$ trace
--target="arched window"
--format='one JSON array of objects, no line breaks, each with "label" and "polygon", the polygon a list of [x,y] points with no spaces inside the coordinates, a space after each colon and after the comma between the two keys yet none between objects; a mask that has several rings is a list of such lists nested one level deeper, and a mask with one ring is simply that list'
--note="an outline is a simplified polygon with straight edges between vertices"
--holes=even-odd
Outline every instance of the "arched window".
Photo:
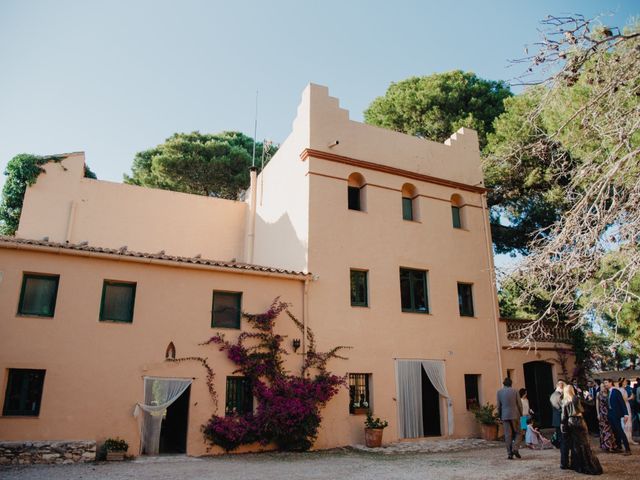
[{"label": "arched window", "polygon": [[451,201],[452,223],[454,228],[460,229],[464,228],[463,207],[464,206],[463,199],[460,195],[456,194],[451,196]]},{"label": "arched window", "polygon": [[366,203],[364,188],[365,186],[365,179],[360,173],[352,173],[348,178],[348,208],[351,210],[365,211]]},{"label": "arched window", "polygon": [[413,221],[418,219],[417,204],[417,192],[415,186],[409,183],[405,183],[402,188],[402,216],[404,220]]},{"label": "arched window", "polygon": [[176,351],[175,346],[173,342],[170,342],[166,349],[165,356],[166,359],[175,359],[176,355]]}]

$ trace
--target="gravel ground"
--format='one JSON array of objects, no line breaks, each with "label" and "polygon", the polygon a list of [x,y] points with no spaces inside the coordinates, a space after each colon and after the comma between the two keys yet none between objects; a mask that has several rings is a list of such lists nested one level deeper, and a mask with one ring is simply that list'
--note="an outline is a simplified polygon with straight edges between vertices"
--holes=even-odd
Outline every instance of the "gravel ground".
[{"label": "gravel ground", "polygon": [[[94,480],[157,480],[161,479],[182,480],[311,480],[367,480],[372,478],[402,480],[407,479],[469,480],[484,479],[492,480],[521,478],[534,479],[542,478],[550,480],[585,478],[581,475],[559,469],[559,452],[555,450],[537,451],[522,449],[523,460],[507,461],[505,449],[492,446],[463,451],[432,453],[399,453],[393,455],[345,449],[298,454],[278,453],[248,454],[201,458],[191,458],[182,456],[157,458],[115,463],[101,463],[78,465],[6,467],[0,469],[0,480],[74,480],[79,479]],[[640,478],[640,447],[633,446],[633,455],[627,457],[616,454],[598,454],[606,474],[599,479],[631,480]]]}]

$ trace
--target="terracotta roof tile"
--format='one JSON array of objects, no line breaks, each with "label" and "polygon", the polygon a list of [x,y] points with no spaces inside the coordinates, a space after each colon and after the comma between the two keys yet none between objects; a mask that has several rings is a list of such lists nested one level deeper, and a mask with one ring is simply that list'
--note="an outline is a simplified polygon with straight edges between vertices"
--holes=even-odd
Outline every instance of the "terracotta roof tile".
[{"label": "terracotta roof tile", "polygon": [[244,263],[219,261],[197,257],[188,257],[168,255],[163,251],[156,253],[130,251],[125,248],[116,249],[101,247],[91,246],[84,242],[79,244],[63,243],[52,242],[45,240],[39,240],[18,238],[9,236],[0,236],[0,246],[13,244],[16,245],[28,245],[58,249],[99,253],[113,256],[143,258],[173,262],[178,263],[187,263],[226,268],[230,269],[271,273],[304,277],[312,276],[311,274],[303,272],[279,268]]}]

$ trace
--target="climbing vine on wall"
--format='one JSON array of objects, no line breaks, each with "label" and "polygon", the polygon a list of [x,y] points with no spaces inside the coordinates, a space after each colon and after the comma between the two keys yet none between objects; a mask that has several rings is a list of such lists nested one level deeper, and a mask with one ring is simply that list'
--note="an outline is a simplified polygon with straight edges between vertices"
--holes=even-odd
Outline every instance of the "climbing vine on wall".
[{"label": "climbing vine on wall", "polygon": [[[201,428],[206,441],[230,451],[241,445],[256,442],[266,445],[273,442],[280,450],[293,451],[304,451],[310,449],[317,437],[321,419],[321,410],[337,393],[340,387],[346,386],[345,378],[333,374],[327,370],[327,362],[334,358],[345,359],[339,352],[349,347],[337,346],[326,352],[317,352],[314,333],[304,326],[288,309],[289,305],[276,298],[268,310],[260,314],[243,314],[252,330],[240,334],[235,342],[227,341],[222,333],[214,336],[203,344],[216,345],[237,367],[234,373],[240,373],[250,381],[252,392],[257,401],[255,412],[222,416],[215,415]],[[284,358],[288,353],[283,344],[285,337],[274,332],[276,319],[284,312],[306,338],[308,346],[301,369],[296,375],[284,369]]]},{"label": "climbing vine on wall", "polygon": [[[40,156],[28,154],[19,154],[14,157],[8,162],[4,173],[7,177],[2,192],[2,200],[0,204],[0,234],[7,235],[14,235],[18,227],[25,194],[27,187],[34,184],[40,174],[45,172],[43,165],[49,162],[61,162],[65,157],[64,155]],[[96,179],[96,175],[85,164],[84,177],[89,178]]]}]

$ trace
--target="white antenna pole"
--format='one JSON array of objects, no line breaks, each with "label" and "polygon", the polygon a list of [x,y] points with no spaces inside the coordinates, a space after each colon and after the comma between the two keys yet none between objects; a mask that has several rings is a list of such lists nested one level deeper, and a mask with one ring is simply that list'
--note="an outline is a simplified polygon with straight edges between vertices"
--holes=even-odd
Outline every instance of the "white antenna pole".
[{"label": "white antenna pole", "polygon": [[254,132],[253,152],[252,157],[252,167],[255,167],[256,146],[257,130],[258,107],[258,89],[256,89],[255,111]]}]

